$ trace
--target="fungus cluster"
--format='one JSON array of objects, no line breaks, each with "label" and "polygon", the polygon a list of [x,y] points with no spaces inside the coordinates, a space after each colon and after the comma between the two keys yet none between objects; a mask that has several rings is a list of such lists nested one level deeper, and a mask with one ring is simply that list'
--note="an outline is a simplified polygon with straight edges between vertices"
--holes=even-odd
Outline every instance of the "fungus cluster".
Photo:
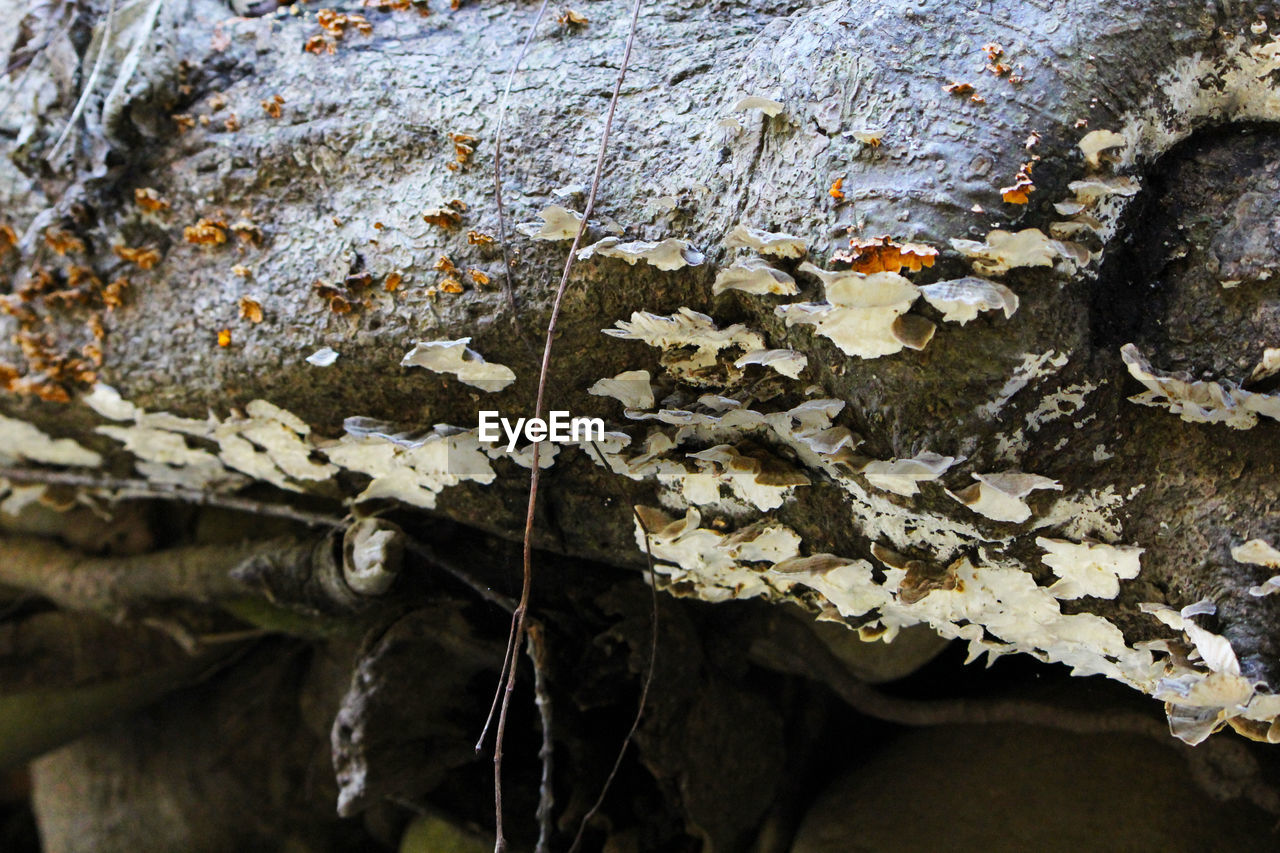
[{"label": "fungus cluster", "polygon": [[1120,351],[1131,375],[1149,389],[1128,399],[1142,405],[1164,408],[1190,423],[1219,423],[1237,429],[1248,429],[1256,426],[1259,416],[1280,420],[1280,395],[1252,392],[1226,382],[1195,380],[1184,374],[1162,372],[1155,369],[1133,344],[1127,344]]}]

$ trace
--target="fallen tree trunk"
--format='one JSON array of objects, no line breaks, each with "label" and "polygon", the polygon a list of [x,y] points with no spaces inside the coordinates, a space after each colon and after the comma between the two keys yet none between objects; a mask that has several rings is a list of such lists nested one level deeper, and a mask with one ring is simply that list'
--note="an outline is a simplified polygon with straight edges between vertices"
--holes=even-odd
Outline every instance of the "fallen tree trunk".
[{"label": "fallen tree trunk", "polygon": [[[1278,740],[1277,600],[1267,579],[1280,562],[1274,443],[1280,411],[1280,311],[1275,293],[1278,48],[1263,4],[997,3],[971,9],[952,4],[645,4],[596,204],[563,308],[548,387],[551,408],[607,422],[599,442],[547,443],[535,541],[542,551],[633,569],[644,565],[642,518],[665,590],[714,602],[747,598],[792,602],[883,641],[916,624],[967,643],[970,657],[1023,653],[1122,682],[1163,701],[1174,736],[1196,744],[1227,724],[1254,740]],[[13,245],[0,258],[11,285],[0,321],[0,458],[12,467],[13,504],[62,494],[69,470],[89,495],[205,496],[340,519],[390,513],[416,537],[441,524],[484,551],[475,586],[504,585],[505,551],[481,534],[518,540],[524,523],[530,448],[481,441],[480,412],[529,418],[555,282],[578,224],[629,15],[607,1],[534,27],[535,7],[485,3],[424,15],[392,3],[336,12],[295,5],[242,18],[212,0],[140,0],[134,3],[20,7],[1,96],[6,146],[0,200]],[[503,119],[501,92],[531,31]],[[503,223],[493,173],[501,145]]]}]

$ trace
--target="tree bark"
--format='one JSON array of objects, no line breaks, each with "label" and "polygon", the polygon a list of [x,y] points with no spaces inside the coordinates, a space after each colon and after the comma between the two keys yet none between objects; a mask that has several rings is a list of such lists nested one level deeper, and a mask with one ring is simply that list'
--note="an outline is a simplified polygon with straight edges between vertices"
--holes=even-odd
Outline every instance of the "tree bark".
[{"label": "tree bark", "polygon": [[[543,476],[536,522],[535,607],[575,640],[606,635],[604,613],[633,613],[645,598],[608,571],[645,566],[644,517],[663,589],[696,599],[791,601],[876,639],[918,624],[969,644],[970,656],[1022,653],[1121,681],[1163,702],[1174,734],[1194,744],[1227,725],[1256,740],[1279,740],[1280,597],[1258,593],[1280,560],[1275,438],[1280,437],[1280,300],[1271,271],[1280,260],[1275,17],[1270,3],[1034,2],[648,2],[619,100],[598,201],[570,279],[547,385],[551,408],[607,420],[604,448],[561,447]],[[600,0],[580,9],[585,25],[546,17],[535,29],[536,4],[478,2],[447,9],[341,7],[369,24],[298,4],[243,18],[216,0],[115,0],[58,6],[11,0],[7,75],[0,83],[0,218],[15,242],[0,258],[9,286],[0,327],[0,460],[11,468],[10,516],[25,499],[66,503],[73,473],[82,502],[129,496],[237,499],[341,529],[351,517],[388,516],[474,587],[514,591],[511,543],[522,535],[529,477],[527,457],[473,443],[480,410],[532,416],[545,328],[569,240],[530,237],[548,204],[581,211],[629,21],[626,2]],[[333,737],[340,766],[396,767],[381,779],[339,782],[343,803],[427,802],[466,738],[427,727],[442,757],[415,780],[397,761],[403,722],[358,685],[400,651],[388,644],[437,593],[410,579],[360,613],[273,582],[251,585],[274,621],[223,606],[235,582],[222,571],[208,585],[178,577],[165,596],[197,610],[341,646],[351,685],[323,690],[325,712],[392,736],[391,761]],[[714,848],[743,849],[768,807],[726,788],[742,811],[713,816],[674,754],[730,718],[754,716],[749,735],[780,746],[788,713],[710,664],[688,663],[713,683],[701,697],[673,691],[640,749],[665,796],[685,784],[685,829]],[[516,380],[492,393],[449,373],[401,364],[417,343],[463,340],[488,363],[508,366]],[[0,576],[67,609],[154,603],[151,573],[77,599],[48,572]],[[488,604],[445,678],[454,688],[493,666],[488,633],[506,619]],[[216,510],[154,509],[160,544],[189,547]],[[217,566],[270,547],[267,533],[233,521],[213,539]],[[640,369],[653,377],[651,406],[590,393],[596,382]],[[761,294],[723,288],[725,271],[747,259],[796,291]],[[613,241],[685,241],[683,259],[620,258]],[[738,360],[752,349],[787,350],[806,361],[797,376]],[[846,693],[783,644],[769,658]],[[894,461],[950,459],[909,486]],[[738,783],[774,772],[785,759],[764,748]],[[690,634],[708,643],[726,625],[697,608]],[[493,165],[500,144],[507,247],[501,244]],[[734,237],[740,225],[772,233],[792,251]],[[47,546],[6,538],[0,550],[21,557]],[[340,353],[329,367],[305,360],[324,346]],[[984,301],[968,320],[953,294]],[[325,637],[324,619],[340,621],[342,638]],[[519,58],[505,119],[502,93]],[[776,617],[749,609],[760,632]],[[403,814],[373,834],[395,837]],[[373,632],[352,650],[352,626]],[[589,593],[546,588],[567,579]]]}]

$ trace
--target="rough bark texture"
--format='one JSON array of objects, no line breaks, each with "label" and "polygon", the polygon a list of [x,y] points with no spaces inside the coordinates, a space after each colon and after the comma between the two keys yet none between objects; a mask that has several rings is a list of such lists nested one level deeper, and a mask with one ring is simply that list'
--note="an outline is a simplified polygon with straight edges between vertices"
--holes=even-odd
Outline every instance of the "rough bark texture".
[{"label": "rough bark texture", "polygon": [[[1254,739],[1280,740],[1268,694],[1280,688],[1280,597],[1250,595],[1272,572],[1231,552],[1249,539],[1280,546],[1276,459],[1280,406],[1271,395],[1280,340],[1278,167],[1277,25],[1269,3],[1035,2],[695,2],[646,1],[588,239],[687,240],[706,261],[670,271],[596,254],[575,264],[549,381],[551,408],[604,417],[632,443],[602,466],[581,448],[563,448],[544,475],[535,539],[547,577],[535,580],[564,642],[606,643],[608,614],[635,624],[612,642],[641,655],[644,595],[583,559],[626,569],[645,565],[631,506],[648,506],[665,587],[693,597],[789,599],[876,637],[920,621],[992,655],[1018,651],[1122,680],[1165,701],[1176,734],[1194,743],[1228,722]],[[493,482],[438,477],[424,488],[402,462],[388,462],[384,489],[344,450],[382,440],[344,438],[344,419],[361,415],[416,432],[440,423],[473,429],[480,409],[530,415],[550,303],[568,242],[533,240],[513,228],[552,203],[580,210],[629,18],[620,0],[590,3],[586,26],[543,21],[515,80],[503,144],[513,292],[508,297],[492,183],[499,98],[537,7],[489,0],[431,13],[362,7],[373,32],[325,33],[307,5],[242,19],[214,0],[144,0],[109,6],[7,3],[9,73],[0,87],[0,218],[17,240],[0,258],[12,292],[0,321],[1,461],[144,479],[330,514],[385,512],[486,584],[512,590],[511,542],[522,529],[529,472],[510,454],[492,453]],[[752,636],[765,637],[775,615],[712,616],[677,609],[661,700],[642,734],[635,809],[664,798],[681,803],[625,837],[645,850],[685,832],[714,849],[743,849],[761,826],[795,826],[769,780],[812,759],[813,741],[787,733],[805,713],[744,673]],[[492,673],[494,613],[461,617],[457,648],[420,625],[439,604],[416,577],[364,615],[338,617],[350,686],[329,684],[316,706],[344,720],[332,739],[344,810],[430,800],[429,792],[462,764],[478,673]],[[1016,312],[988,311],[961,325],[921,298],[906,317],[937,328],[925,347],[861,359],[774,308],[825,295],[797,258],[765,258],[799,282],[795,297],[712,291],[718,273],[745,254],[723,243],[739,224],[800,237],[818,267],[841,268],[839,252],[881,236],[939,249],[935,263],[905,275],[917,286],[981,274],[1017,294]],[[799,379],[733,363],[743,350],[727,348],[693,374],[645,343],[600,334],[639,310],[667,316],[687,307],[808,357]],[[715,416],[708,392],[777,418],[810,400],[835,399],[852,443],[843,455],[813,451],[795,428],[677,428],[677,419]],[[1111,594],[1059,595],[1044,539],[1142,548],[1141,571]],[[418,342],[462,339],[517,380],[495,394],[400,361]],[[723,443],[806,476],[774,506],[734,490],[732,472],[686,456]],[[796,534],[795,553],[843,558],[796,574],[706,543],[768,519]],[[244,588],[270,602],[269,611],[233,609],[242,622],[314,638],[331,632],[317,601],[270,583]],[[419,677],[406,650],[456,659],[439,682],[461,698],[426,702],[421,732],[377,685]],[[979,513],[952,494],[1003,471],[1047,477],[1017,521]],[[659,408],[693,413],[646,421],[588,390],[599,379],[649,369]],[[866,477],[867,463],[913,458],[928,450],[955,460],[913,496],[884,490]],[[266,529],[200,533],[207,511],[154,525],[164,546],[267,539]],[[628,667],[583,656],[605,670],[563,690],[588,717],[594,690],[617,692]],[[66,601],[48,582],[10,572],[0,579],[66,606],[115,610],[131,593]],[[660,475],[632,465],[653,429],[674,438]],[[1213,613],[1157,620],[1142,603],[1182,608],[1207,599]],[[926,612],[932,601],[995,589],[983,604]],[[999,232],[1027,230],[1027,248],[997,260]],[[436,759],[417,776],[400,751],[426,742]],[[209,219],[226,242],[195,244],[183,229]],[[119,246],[157,250],[147,270],[113,252]],[[367,822],[383,841],[402,830],[403,814]],[[1025,205],[1006,201],[1020,171],[1034,186]],[[87,772],[102,744],[58,761]],[[775,100],[780,111],[733,108],[748,95]],[[744,769],[697,756],[750,751]],[[327,368],[303,360],[323,345],[341,353]],[[591,796],[575,783],[569,816],[584,814]],[[712,499],[690,497],[708,470],[716,477]],[[228,581],[182,605],[228,598]],[[147,188],[168,204],[150,212],[135,194]],[[1099,156],[1085,134],[1117,133]],[[902,647],[903,672],[929,657]],[[1164,396],[1131,402],[1161,378]],[[194,634],[228,630],[225,613]],[[21,423],[77,446],[48,444]],[[683,534],[667,526],[694,506]],[[821,679],[813,666],[774,667]],[[303,49],[323,35],[335,52]],[[541,591],[566,579],[583,591]],[[608,760],[575,753],[581,768]],[[66,125],[90,82],[83,113]],[[358,651],[349,638],[374,626]],[[485,816],[445,801],[467,820]]]}]

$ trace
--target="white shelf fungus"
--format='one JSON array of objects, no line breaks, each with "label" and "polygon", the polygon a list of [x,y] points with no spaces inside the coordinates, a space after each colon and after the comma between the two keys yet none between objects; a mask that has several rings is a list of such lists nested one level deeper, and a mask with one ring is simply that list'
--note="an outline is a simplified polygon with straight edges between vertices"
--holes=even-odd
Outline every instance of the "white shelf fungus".
[{"label": "white shelf fungus", "polygon": [[1280,576],[1273,576],[1260,585],[1251,587],[1248,590],[1249,594],[1255,597],[1263,597],[1280,592]]},{"label": "white shelf fungus", "polygon": [[709,367],[715,364],[717,353],[726,348],[739,347],[748,352],[764,348],[764,339],[739,323],[720,331],[709,316],[688,308],[681,308],[677,313],[669,316],[657,315],[646,312],[633,312],[630,321],[618,321],[615,328],[603,329],[604,334],[620,339],[637,340],[665,350],[692,347],[694,352],[688,355],[677,355],[663,361],[674,372],[681,373]]},{"label": "white shelf fungus", "polygon": [[993,520],[1014,523],[1025,522],[1031,515],[1031,510],[1025,499],[1032,491],[1045,489],[1061,490],[1063,486],[1055,480],[1038,475],[1013,471],[991,474],[973,473],[973,478],[979,482],[958,492],[947,491],[948,495],[967,506],[972,510]]},{"label": "white shelf fungus", "polygon": [[537,214],[543,223],[523,223],[516,226],[518,231],[534,239],[553,241],[571,240],[576,237],[582,222],[582,215],[559,205],[549,205]]},{"label": "white shelf fungus", "polygon": [[96,383],[87,395],[81,398],[93,411],[110,420],[122,421],[133,420],[141,416],[144,412],[135,405],[124,400],[114,388],[103,383]]},{"label": "white shelf fungus", "polygon": [[1019,305],[1019,298],[1005,285],[979,277],[964,277],[923,286],[919,288],[921,294],[929,304],[943,313],[943,319],[948,322],[955,322],[963,325],[975,319],[980,312],[999,310],[1008,318],[1012,317]]},{"label": "white shelf fungus", "polygon": [[461,382],[489,392],[500,391],[515,381],[515,374],[510,368],[500,364],[486,362],[479,353],[468,348],[471,338],[467,337],[452,341],[417,342],[412,350],[403,357],[400,365],[422,367],[434,372],[454,375]]},{"label": "white shelf fungus", "polygon": [[786,377],[796,379],[807,365],[808,359],[806,355],[790,349],[763,349],[749,351],[734,362],[736,368],[741,369],[748,365],[754,364],[767,367]]},{"label": "white shelf fungus", "polygon": [[761,254],[781,258],[799,259],[807,252],[806,241],[802,238],[787,234],[762,230],[739,224],[732,229],[723,242],[725,248],[750,248]]},{"label": "white shelf fungus", "polygon": [[448,487],[468,480],[488,485],[497,477],[473,431],[437,425],[419,442],[406,446],[394,440],[374,435],[346,435],[336,444],[325,448],[324,452],[334,465],[369,475],[373,479],[355,501],[390,499],[433,510],[439,493]]},{"label": "white shelf fungus", "polygon": [[1280,348],[1265,348],[1263,354],[1258,363],[1251,372],[1249,379],[1253,382],[1257,382],[1280,373]]},{"label": "white shelf fungus", "polygon": [[1095,542],[1076,543],[1063,540],[1038,537],[1035,543],[1047,552],[1042,561],[1061,579],[1049,587],[1049,592],[1059,599],[1075,599],[1087,596],[1112,599],[1119,595],[1119,580],[1136,578],[1140,571],[1140,557],[1144,549],[1135,546],[1113,545]]},{"label": "white shelf fungus", "polygon": [[795,281],[790,275],[783,271],[776,269],[760,258],[745,258],[736,261],[728,267],[720,270],[717,275],[713,287],[713,294],[718,295],[726,290],[736,290],[756,295],[795,295],[798,291]]},{"label": "white shelf fungus", "polygon": [[[313,461],[314,446],[308,425],[291,413],[263,400],[252,400],[245,408],[245,412],[220,419],[212,414],[202,421],[161,413],[146,413],[121,399],[112,388],[98,385],[86,399],[97,412],[114,420],[133,424],[100,426],[96,431],[119,441],[139,460],[136,465],[138,472],[152,481],[198,488],[213,488],[239,485],[244,480],[233,471],[287,490],[302,491],[301,483],[329,480],[339,470],[333,465]],[[188,443],[190,437],[217,443],[217,453]]]},{"label": "white shelf fungus", "polygon": [[799,269],[823,280],[826,303],[793,303],[776,307],[774,313],[784,318],[789,327],[800,324],[813,325],[817,333],[832,340],[845,354],[865,358],[875,358],[896,353],[905,347],[923,350],[932,336],[935,326],[925,318],[903,316],[919,296],[920,289],[898,273],[883,272],[867,274],[850,271],[830,273],[806,262]]},{"label": "white shelf fungus", "polygon": [[325,367],[330,366],[335,363],[340,354],[336,351],[329,347],[325,346],[317,350],[303,360],[314,366]]},{"label": "white shelf fungus", "polygon": [[1090,132],[1080,139],[1078,145],[1085,157],[1088,166],[1095,169],[1100,167],[1100,156],[1103,151],[1126,146],[1128,142],[1124,136],[1111,130],[1099,129]]},{"label": "white shelf fungus", "polygon": [[1280,569],[1280,551],[1261,539],[1253,539],[1231,549],[1231,557],[1238,562]]},{"label": "white shelf fungus", "polygon": [[1131,178],[1125,177],[1093,178],[1069,182],[1067,186],[1070,191],[1074,193],[1076,202],[1084,207],[1093,207],[1100,199],[1114,195],[1124,197],[1131,197],[1137,194],[1140,188],[1139,184]]},{"label": "white shelf fungus", "polygon": [[[1238,562],[1262,566],[1274,569],[1280,569],[1280,551],[1261,539],[1253,539],[1231,549],[1231,557]],[[1273,576],[1260,585],[1249,588],[1250,595],[1257,597],[1262,597],[1280,592],[1280,576]]]},{"label": "white shelf fungus", "polygon": [[658,242],[635,241],[622,243],[618,237],[608,237],[581,250],[578,254],[579,259],[586,260],[596,255],[623,260],[633,266],[642,260],[660,270],[669,271],[689,266],[697,266],[703,263],[705,256],[699,252],[687,241],[674,238],[668,238]]},{"label": "white shelf fungus", "polygon": [[1014,268],[1029,267],[1052,267],[1058,258],[1065,258],[1080,266],[1087,264],[1090,258],[1088,251],[1079,245],[1051,239],[1036,227],[1014,232],[997,229],[989,232],[985,242],[957,239],[951,239],[951,245],[963,255],[971,259],[975,270],[984,275],[997,275],[1005,273]]},{"label": "white shelf fungus", "polygon": [[1259,415],[1280,420],[1280,396],[1253,392],[1219,382],[1192,380],[1189,376],[1162,372],[1155,369],[1133,344],[1126,344],[1120,351],[1131,375],[1148,388],[1147,392],[1128,398],[1133,402],[1143,405],[1163,408],[1180,416],[1182,420],[1194,423],[1219,423],[1237,429],[1249,429],[1256,425]]},{"label": "white shelf fungus", "polygon": [[845,558],[826,553],[819,553],[806,557],[797,556],[778,563],[771,567],[771,571],[783,574],[799,574],[824,575],[835,570],[851,566],[863,567],[871,565],[864,561]]},{"label": "white shelf fungus", "polygon": [[847,134],[862,144],[873,147],[878,147],[881,143],[886,131],[882,128],[865,127],[852,130]]},{"label": "white shelf fungus", "polygon": [[799,553],[801,537],[792,530],[773,521],[763,520],[749,525],[725,537],[722,544],[728,554],[736,560],[744,562],[764,562],[773,563],[790,558]]},{"label": "white shelf fungus", "polygon": [[790,489],[811,484],[808,477],[765,451],[756,448],[753,452],[743,453],[731,445],[721,444],[702,451],[688,454],[689,458],[703,464],[704,471],[710,464],[716,466],[715,471],[729,486],[736,496],[764,512],[781,506]]},{"label": "white shelf fungus", "polygon": [[919,490],[918,486],[920,482],[936,480],[958,460],[954,457],[945,456],[929,451],[924,451],[911,458],[884,461],[878,460],[869,463],[860,471],[872,486],[904,496],[909,497],[916,495]]},{"label": "white shelf fungus", "polygon": [[732,112],[741,112],[757,108],[772,118],[782,113],[785,105],[777,101],[759,96],[748,96],[740,99],[732,108]]},{"label": "white shelf fungus", "polygon": [[23,421],[0,416],[0,459],[8,463],[26,460],[43,464],[70,466],[97,467],[103,462],[99,454],[80,445],[72,439],[54,439],[33,425]]},{"label": "white shelf fungus", "polygon": [[612,378],[599,380],[588,389],[588,393],[595,396],[606,396],[619,400],[628,409],[648,410],[654,406],[655,399],[650,380],[651,376],[647,370],[632,370],[618,374]]}]

